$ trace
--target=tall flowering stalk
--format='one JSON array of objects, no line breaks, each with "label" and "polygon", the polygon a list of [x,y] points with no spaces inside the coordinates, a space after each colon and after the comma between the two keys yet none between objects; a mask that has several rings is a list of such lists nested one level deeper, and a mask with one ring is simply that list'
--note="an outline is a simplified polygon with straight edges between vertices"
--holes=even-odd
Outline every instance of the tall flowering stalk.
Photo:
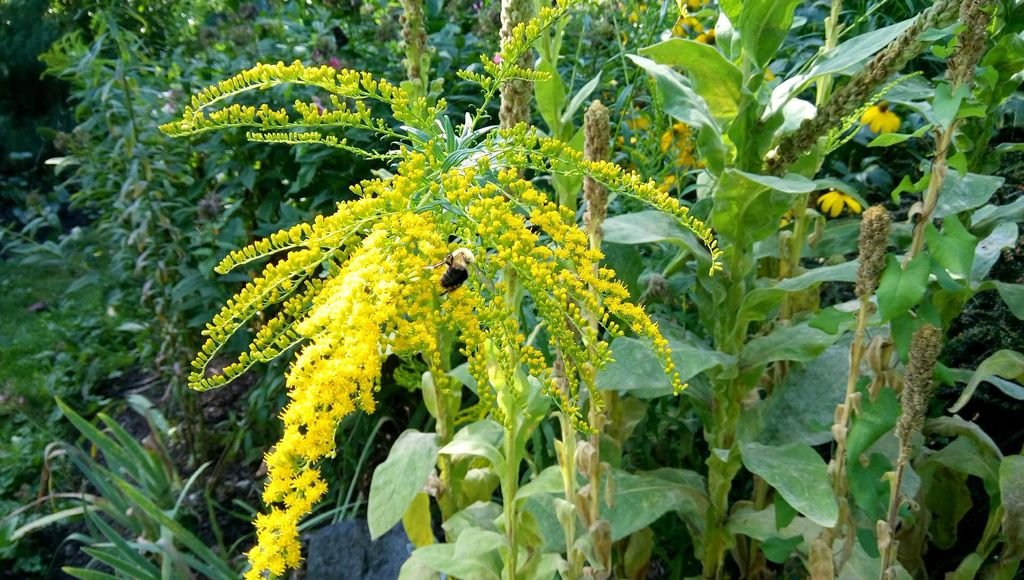
[{"label": "tall flowering stalk", "polygon": [[[339,129],[363,129],[395,142],[390,158],[398,160],[393,175],[352,186],[355,199],[339,204],[336,212],[276,233],[230,254],[216,269],[221,272],[281,254],[222,308],[205,330],[208,339],[195,361],[190,386],[201,390],[225,385],[252,366],[300,347],[287,376],[288,403],[281,413],[285,435],[267,455],[268,477],[263,496],[268,511],[257,518],[257,545],[249,552],[251,580],[296,567],[300,561],[298,523],[327,492],[319,464],[335,455],[335,432],[341,419],[357,410],[374,411],[382,360],[389,355],[422,357],[435,377],[445,372],[437,328],[456,335],[478,389],[481,407],[511,431],[523,406],[527,376],[542,383],[575,429],[589,429],[578,402],[581,387],[594,392],[595,372],[610,361],[609,339],[631,332],[650,341],[677,390],[684,388],[671,360],[667,342],[643,309],[629,302],[627,289],[599,264],[603,256],[571,212],[557,206],[519,174],[525,168],[587,176],[609,190],[641,201],[675,216],[710,248],[716,270],[720,253],[710,230],[654,184],[604,161],[590,160],[557,139],[542,138],[522,124],[510,129],[480,131],[471,116],[459,130],[426,99],[365,73],[296,64],[259,65],[195,95],[180,119],[161,127],[169,135],[184,136],[231,128],[248,128],[251,140],[281,143],[317,143],[371,156],[330,133]],[[543,9],[537,20],[515,27],[498,60],[485,69],[489,75],[465,72],[461,76],[481,83],[486,99],[509,78],[531,75],[515,64],[540,32],[563,16],[569,5]],[[298,100],[291,109],[224,103],[236,95],[286,84],[303,85],[328,92],[331,106],[323,109]],[[561,353],[561,376],[556,376],[542,350],[528,342],[518,314],[521,293],[527,293],[549,336],[548,351]],[[460,247],[477,256],[464,285],[448,293],[439,285],[445,270],[431,267]],[[235,361],[215,371],[211,362],[237,330],[247,327],[261,311],[268,317],[248,347]],[[406,135],[370,113],[373,101],[387,106],[396,120],[412,130]],[[518,462],[515,473],[504,474],[503,491],[514,496]],[[514,536],[508,569],[514,570]]]}]

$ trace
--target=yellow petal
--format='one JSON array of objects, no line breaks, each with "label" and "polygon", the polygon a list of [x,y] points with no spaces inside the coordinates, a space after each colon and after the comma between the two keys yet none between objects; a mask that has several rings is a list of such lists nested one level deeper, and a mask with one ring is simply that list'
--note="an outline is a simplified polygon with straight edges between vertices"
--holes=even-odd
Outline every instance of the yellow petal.
[{"label": "yellow petal", "polygon": [[858,214],[862,212],[862,207],[858,201],[854,198],[850,196],[844,196],[847,207],[848,206],[852,213]]}]

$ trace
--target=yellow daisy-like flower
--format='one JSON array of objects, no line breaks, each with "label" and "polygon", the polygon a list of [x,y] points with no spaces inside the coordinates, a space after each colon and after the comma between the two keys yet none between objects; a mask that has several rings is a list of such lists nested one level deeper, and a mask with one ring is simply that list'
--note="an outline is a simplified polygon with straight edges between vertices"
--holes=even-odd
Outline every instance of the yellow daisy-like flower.
[{"label": "yellow daisy-like flower", "polygon": [[851,213],[858,214],[862,212],[862,207],[856,199],[844,193],[834,190],[830,191],[818,197],[817,203],[820,209],[831,218],[837,218],[843,211],[844,207],[849,208]]},{"label": "yellow daisy-like flower", "polygon": [[876,134],[891,133],[896,131],[900,128],[901,118],[889,109],[889,105],[885,100],[878,103],[868,108],[863,114],[861,118],[861,123],[868,125],[870,130]]},{"label": "yellow daisy-like flower", "polygon": [[715,44],[716,37],[716,33],[714,27],[706,32],[698,35],[695,40],[699,43],[708,44]]}]

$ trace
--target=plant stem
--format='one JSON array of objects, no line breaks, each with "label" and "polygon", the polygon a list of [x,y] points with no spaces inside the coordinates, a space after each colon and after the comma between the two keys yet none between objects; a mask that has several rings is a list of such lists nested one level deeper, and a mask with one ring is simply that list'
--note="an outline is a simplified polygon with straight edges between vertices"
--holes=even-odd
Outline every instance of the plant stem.
[{"label": "plant stem", "polygon": [[931,217],[937,204],[938,193],[944,179],[947,170],[946,157],[955,126],[954,122],[948,129],[941,131],[937,138],[937,147],[930,174],[928,186],[923,201],[923,208],[919,219],[914,228],[911,246],[904,259],[904,266],[920,252],[924,244],[924,235],[926,227],[931,221]]},{"label": "plant stem", "polygon": [[510,416],[505,430],[504,443],[505,466],[502,482],[503,509],[506,520],[506,534],[509,550],[509,558],[506,564],[507,580],[515,580],[518,560],[517,531],[516,496],[518,490],[519,464],[519,459],[516,445],[518,417]]},{"label": "plant stem", "polygon": [[[561,470],[565,500],[575,506],[576,490],[576,467],[575,463],[576,445],[576,430],[568,419],[563,413],[558,413],[562,437]],[[566,542],[566,552],[568,564],[568,570],[563,577],[567,580],[575,580],[579,575],[578,554],[574,547],[576,516],[574,512],[563,524],[563,529]]]},{"label": "plant stem", "polygon": [[906,464],[909,459],[909,453],[905,452],[906,446],[901,446],[894,477],[891,487],[891,492],[886,521],[889,531],[889,541],[882,547],[882,564],[879,579],[886,580],[892,577],[888,572],[898,551],[898,543],[895,539],[895,529],[900,503],[900,487]]}]

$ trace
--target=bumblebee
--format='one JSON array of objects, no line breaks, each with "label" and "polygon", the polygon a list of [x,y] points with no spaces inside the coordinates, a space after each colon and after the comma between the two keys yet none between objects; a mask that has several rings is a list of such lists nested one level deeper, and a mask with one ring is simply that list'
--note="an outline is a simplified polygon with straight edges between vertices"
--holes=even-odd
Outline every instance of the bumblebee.
[{"label": "bumblebee", "polygon": [[468,278],[468,266],[476,261],[474,256],[470,250],[466,248],[458,248],[447,255],[443,261],[430,267],[432,269],[442,266],[446,266],[447,268],[440,278],[440,285],[443,290],[442,294],[446,294],[459,288]]}]

